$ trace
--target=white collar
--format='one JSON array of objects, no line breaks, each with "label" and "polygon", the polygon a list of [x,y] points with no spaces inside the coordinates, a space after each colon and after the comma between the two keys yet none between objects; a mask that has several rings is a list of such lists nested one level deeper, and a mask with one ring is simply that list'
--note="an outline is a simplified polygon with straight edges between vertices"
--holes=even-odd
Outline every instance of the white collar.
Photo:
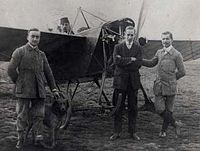
[{"label": "white collar", "polygon": [[129,44],[126,40],[126,45],[128,46],[132,46],[133,42],[133,41]]},{"label": "white collar", "polygon": [[172,48],[173,46],[171,44],[170,46],[166,48],[164,46],[164,50],[167,52],[169,52]]},{"label": "white collar", "polygon": [[128,49],[131,49],[133,42],[133,41],[129,44],[126,40],[126,45]]},{"label": "white collar", "polygon": [[35,46],[31,45],[28,41],[29,46],[33,49],[35,49],[39,46]]}]

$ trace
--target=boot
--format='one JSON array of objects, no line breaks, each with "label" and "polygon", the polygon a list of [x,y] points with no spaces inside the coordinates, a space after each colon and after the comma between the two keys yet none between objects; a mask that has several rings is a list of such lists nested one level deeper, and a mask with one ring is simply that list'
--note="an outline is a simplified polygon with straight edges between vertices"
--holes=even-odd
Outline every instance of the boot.
[{"label": "boot", "polygon": [[176,120],[175,125],[175,130],[176,138],[180,137],[181,133],[181,129],[182,123],[181,122],[177,122]]},{"label": "boot", "polygon": [[130,138],[134,139],[135,140],[140,141],[141,139],[136,133],[132,133],[131,135],[130,133]]},{"label": "boot", "polygon": [[161,116],[162,118],[163,116],[163,121],[162,128],[161,132],[166,132],[170,123],[171,123],[172,117],[171,116],[171,112],[170,112],[166,110],[164,111],[160,114]]},{"label": "boot", "polygon": [[18,132],[18,140],[16,146],[17,149],[19,149],[23,147],[24,145],[24,132]]},{"label": "boot", "polygon": [[120,133],[114,133],[110,138],[111,141],[113,141],[119,138],[120,138]]},{"label": "boot", "polygon": [[44,140],[43,135],[39,134],[38,131],[36,131],[32,130],[32,143],[37,146],[38,145],[40,144],[38,143]]},{"label": "boot", "polygon": [[17,149],[19,149],[23,147],[24,145],[24,141],[22,140],[18,140],[16,146]]},{"label": "boot", "polygon": [[158,134],[160,135],[158,136],[163,138],[167,136],[165,131],[162,131]]},{"label": "boot", "polygon": [[38,145],[39,141],[42,141],[43,139],[42,130],[43,132],[42,123],[43,125],[42,121],[43,123],[43,118],[37,117],[38,118],[34,118],[34,123],[32,129],[32,140],[34,145]]}]

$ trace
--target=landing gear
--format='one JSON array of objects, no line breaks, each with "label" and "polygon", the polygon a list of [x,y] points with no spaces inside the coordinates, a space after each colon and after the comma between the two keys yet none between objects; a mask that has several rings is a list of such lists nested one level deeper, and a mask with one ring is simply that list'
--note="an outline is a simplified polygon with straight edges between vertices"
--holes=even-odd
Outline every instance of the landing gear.
[{"label": "landing gear", "polygon": [[142,84],[141,85],[141,89],[145,99],[145,101],[144,105],[143,105],[137,110],[140,111],[149,111],[155,113],[155,107],[153,102],[147,95]]}]

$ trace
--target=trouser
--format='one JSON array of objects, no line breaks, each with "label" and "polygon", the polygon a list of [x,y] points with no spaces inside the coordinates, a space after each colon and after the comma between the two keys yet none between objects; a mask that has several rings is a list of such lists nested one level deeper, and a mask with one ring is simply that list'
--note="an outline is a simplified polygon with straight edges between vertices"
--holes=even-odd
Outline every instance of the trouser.
[{"label": "trouser", "polygon": [[175,95],[170,95],[172,96],[156,96],[155,99],[155,106],[157,111],[163,119],[162,129],[161,131],[165,132],[168,128],[168,127],[170,124],[174,127],[176,127],[175,121],[176,122],[173,116],[173,109],[175,97]]},{"label": "trouser", "polygon": [[118,105],[118,108],[115,113],[114,116],[114,133],[121,133],[122,129],[122,115],[125,104],[126,96],[128,96],[128,131],[131,135],[136,132],[136,120],[138,112],[137,107],[137,96],[138,90],[133,90],[131,86],[129,86],[126,91],[121,90],[117,89],[114,89],[113,98],[113,105],[117,107]]},{"label": "trouser", "polygon": [[27,129],[30,124],[34,124],[32,126],[32,131],[36,133],[38,133],[40,129],[41,131],[42,125],[42,124],[45,112],[44,113],[45,108],[44,103],[44,99],[35,99],[19,98],[16,103],[17,122],[16,126],[17,128],[18,136],[18,140],[20,140],[24,139],[24,135]]}]

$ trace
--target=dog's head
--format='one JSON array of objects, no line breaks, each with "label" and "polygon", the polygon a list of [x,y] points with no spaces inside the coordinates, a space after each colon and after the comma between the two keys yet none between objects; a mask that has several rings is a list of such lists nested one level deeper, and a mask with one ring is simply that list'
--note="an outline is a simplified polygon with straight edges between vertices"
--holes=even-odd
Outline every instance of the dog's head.
[{"label": "dog's head", "polygon": [[69,101],[67,97],[61,92],[59,92],[60,97],[58,98],[54,98],[53,104],[52,105],[54,112],[58,113],[60,115],[66,114],[67,110],[69,106]]}]

